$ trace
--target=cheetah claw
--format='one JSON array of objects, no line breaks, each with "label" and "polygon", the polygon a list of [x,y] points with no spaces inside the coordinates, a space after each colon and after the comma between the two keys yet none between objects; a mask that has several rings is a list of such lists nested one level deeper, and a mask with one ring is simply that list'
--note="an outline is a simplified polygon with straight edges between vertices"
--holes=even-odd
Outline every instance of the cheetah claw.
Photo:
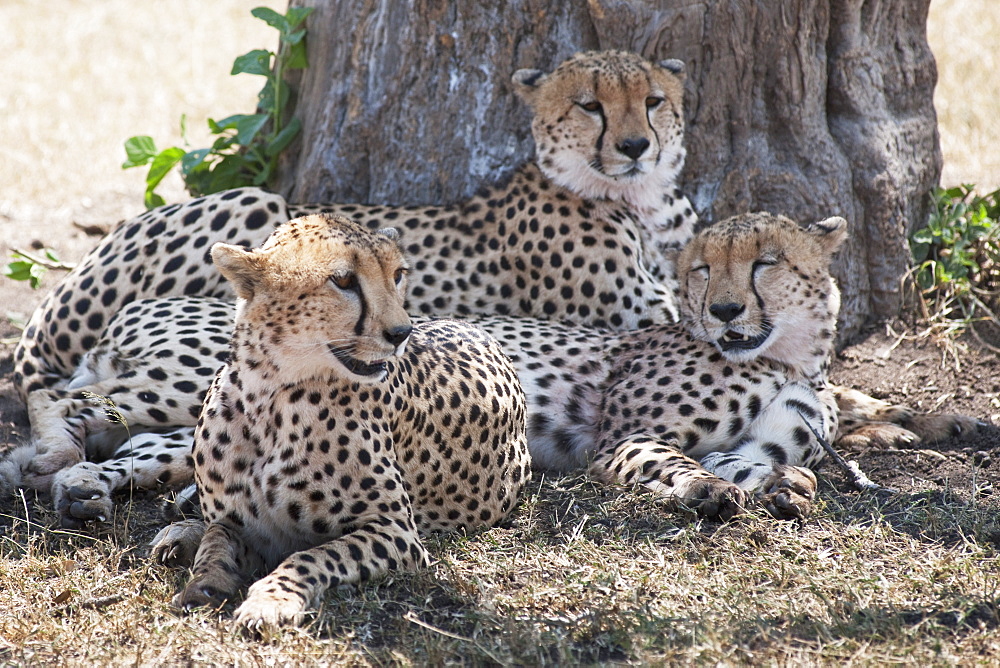
[{"label": "cheetah claw", "polygon": [[172,523],[159,531],[150,544],[152,548],[151,558],[154,562],[171,567],[188,567],[192,565],[205,530],[205,525],[202,520],[190,519]]},{"label": "cheetah claw", "polygon": [[85,462],[59,472],[53,476],[51,491],[55,507],[60,517],[61,527],[69,529],[81,529],[89,522],[97,521],[104,522],[112,516],[113,510],[110,486],[100,478],[97,472],[92,469],[98,465]]}]

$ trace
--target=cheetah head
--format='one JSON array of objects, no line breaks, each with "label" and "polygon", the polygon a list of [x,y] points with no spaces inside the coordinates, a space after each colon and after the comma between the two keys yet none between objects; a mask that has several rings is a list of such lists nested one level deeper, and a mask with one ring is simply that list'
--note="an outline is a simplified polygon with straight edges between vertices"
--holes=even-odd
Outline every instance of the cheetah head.
[{"label": "cheetah head", "polygon": [[817,363],[824,364],[832,349],[840,296],[829,269],[832,256],[846,238],[847,224],[843,218],[833,217],[803,228],[788,218],[766,213],[753,213],[733,217],[701,231],[681,253],[677,265],[681,289],[681,315],[694,337],[714,344],[727,359],[738,363],[764,356],[810,375]]},{"label": "cheetah head", "polygon": [[312,215],[293,220],[277,228],[260,248],[251,251],[217,242],[210,252],[217,268],[232,284],[239,299],[236,320],[237,332],[242,329],[277,369],[281,382],[295,382],[312,377],[330,374],[355,382],[377,382],[386,376],[388,358],[401,355],[413,327],[403,306],[406,291],[408,267],[399,246],[397,230],[390,228],[376,232],[340,216]]},{"label": "cheetah head", "polygon": [[683,92],[683,63],[675,59],[652,63],[635,54],[620,51],[581,52],[562,63],[550,74],[530,69],[518,70],[512,79],[517,94],[530,105],[534,114],[532,128],[539,164],[544,173],[556,183],[586,198],[621,200],[645,206],[650,199],[662,197],[665,187],[675,184],[684,161],[682,100]]}]

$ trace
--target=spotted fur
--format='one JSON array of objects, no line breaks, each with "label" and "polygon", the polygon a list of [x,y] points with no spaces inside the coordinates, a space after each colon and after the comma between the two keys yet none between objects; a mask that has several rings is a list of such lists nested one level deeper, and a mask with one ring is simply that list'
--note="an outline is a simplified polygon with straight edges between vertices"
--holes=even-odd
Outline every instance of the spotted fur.
[{"label": "spotted fur", "polygon": [[216,241],[257,247],[278,224],[307,213],[326,212],[354,218],[374,229],[398,227],[417,278],[409,293],[409,311],[426,315],[518,315],[624,329],[676,319],[672,264],[666,253],[683,245],[692,235],[695,215],[676,183],[683,164],[682,68],[676,60],[660,66],[624,51],[578,53],[550,74],[517,72],[513,89],[531,105],[540,162],[524,165],[505,182],[486,189],[467,201],[447,206],[396,207],[349,204],[287,205],[281,197],[248,187],[155,209],[117,226],[44,300],[31,318],[15,351],[15,384],[25,396],[38,389],[63,387],[85,352],[93,346],[113,316],[133,301],[182,295],[232,299],[232,291],[211,264],[208,251]]},{"label": "spotted fur", "polygon": [[[703,231],[682,254],[679,262],[684,325],[657,325],[626,333],[529,319],[491,316],[474,321],[500,341],[513,361],[528,397],[528,435],[534,467],[563,471],[585,466],[605,482],[644,485],[710,516],[731,517],[756,497],[777,517],[802,517],[811,510],[816,480],[810,469],[823,456],[809,426],[829,439],[837,433],[836,397],[825,381],[839,299],[828,269],[830,257],[846,233],[843,219],[834,219],[802,229],[783,217],[746,214]],[[127,480],[120,475],[130,461],[141,461],[144,481],[168,475],[174,482],[182,481],[178,455],[146,439],[136,450],[123,449],[110,462],[81,464],[58,474],[53,487],[65,522],[70,526],[110,513],[112,491]],[[140,317],[100,346],[109,356],[122,347],[116,340],[129,340],[129,359],[148,360],[156,356],[139,350],[148,321]],[[972,421],[954,416],[924,417],[940,436],[943,428],[973,428]],[[179,538],[161,539],[161,553],[191,553]],[[215,310],[216,301],[188,298],[188,309]],[[145,317],[170,328],[158,306],[144,309]],[[158,387],[147,373],[134,375],[148,388]],[[196,374],[175,370],[174,383]],[[188,407],[197,408],[198,396],[191,395]],[[167,387],[157,392],[178,396]]]}]

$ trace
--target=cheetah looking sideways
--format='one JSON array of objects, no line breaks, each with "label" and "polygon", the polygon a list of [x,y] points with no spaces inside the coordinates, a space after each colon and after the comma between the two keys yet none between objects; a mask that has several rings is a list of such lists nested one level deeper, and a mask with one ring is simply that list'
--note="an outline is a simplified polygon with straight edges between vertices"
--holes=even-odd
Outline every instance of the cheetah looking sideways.
[{"label": "cheetah looking sideways", "polygon": [[525,435],[525,403],[515,372],[495,341],[466,322],[439,320],[413,326],[403,307],[407,268],[393,228],[376,233],[342,217],[308,216],[278,228],[258,251],[218,243],[211,251],[215,263],[233,285],[239,297],[228,362],[218,371],[194,435],[194,467],[206,529],[195,559],[192,580],[176,600],[181,608],[232,599],[243,578],[262,567],[274,571],[254,584],[236,613],[239,623],[252,627],[293,622],[330,586],[367,579],[388,569],[420,567],[428,561],[417,531],[492,526],[509,515],[530,475]]}]

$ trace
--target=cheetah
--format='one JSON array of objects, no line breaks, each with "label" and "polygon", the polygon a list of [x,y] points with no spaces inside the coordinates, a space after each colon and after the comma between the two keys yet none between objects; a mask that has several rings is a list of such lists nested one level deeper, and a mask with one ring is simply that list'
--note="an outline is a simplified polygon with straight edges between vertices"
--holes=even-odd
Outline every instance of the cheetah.
[{"label": "cheetah", "polygon": [[[408,296],[408,311],[426,316],[519,315],[621,329],[677,320],[671,254],[690,239],[696,217],[676,184],[684,162],[683,64],[675,59],[654,63],[624,51],[578,53],[549,73],[525,69],[513,74],[512,90],[532,108],[537,161],[525,164],[504,181],[462,202],[446,206],[387,206],[352,204],[287,204],[282,197],[253,188],[237,189],[151,210],[114,228],[45,299],[32,316],[15,351],[15,384],[25,397],[42,388],[61,388],[114,316],[134,300],[180,296],[233,299],[233,292],[212,265],[208,250],[216,242],[258,247],[277,225],[307,213],[327,212],[359,220],[373,229],[399,228],[416,277]],[[65,452],[40,453],[33,466],[44,476],[74,462]]]},{"label": "cheetah", "polygon": [[[675,184],[684,159],[682,105],[683,64],[670,60],[654,64],[633,54],[609,51],[577,54],[550,73],[522,69],[513,76],[514,91],[531,106],[538,160],[519,169],[510,180],[460,204],[442,207],[388,207],[347,204],[289,206],[280,197],[252,189],[236,190],[152,211],[118,226],[46,299],[32,317],[15,352],[15,383],[25,395],[35,438],[0,458],[0,489],[22,485],[54,493],[57,503],[78,508],[62,511],[62,522],[103,517],[110,508],[105,491],[131,478],[128,467],[84,462],[88,447],[117,463],[132,456],[119,438],[100,441],[90,430],[99,411],[82,396],[91,359],[105,359],[97,341],[152,309],[169,312],[193,297],[208,300],[205,310],[232,298],[232,291],[213,268],[206,250],[216,241],[253,247],[277,225],[300,213],[326,211],[352,217],[373,228],[398,226],[417,278],[407,298],[410,310],[423,315],[473,317],[532,317],[621,332],[675,322],[678,315],[674,256],[693,234],[694,214]],[[138,436],[149,455],[158,441],[174,445],[191,441],[189,433],[169,431],[176,425],[189,425],[198,405],[208,386],[191,391],[188,364],[207,377],[218,363],[198,335],[164,333],[152,358],[135,354],[120,366],[141,374],[168,374],[184,384],[163,394],[109,381],[116,373],[108,369],[98,393],[111,394],[138,429],[161,433]],[[916,438],[909,429],[889,430],[886,421],[900,422],[929,438],[965,422],[929,419],[842,388],[835,388],[843,423],[860,427],[854,433],[896,441]],[[114,476],[94,492],[91,472],[79,485],[67,479],[53,487],[55,474],[80,464],[100,467],[100,476]],[[167,483],[186,476],[191,464],[164,448],[155,456],[163,460],[156,479]],[[171,407],[176,391],[192,393],[193,402]],[[121,355],[150,346],[118,341]],[[171,316],[149,322],[159,332]]]},{"label": "cheetah", "polygon": [[[493,335],[513,361],[528,400],[528,443],[534,468],[562,471],[588,466],[593,476],[608,483],[639,484],[709,517],[730,518],[758,499],[771,514],[784,519],[805,517],[811,512],[817,482],[811,470],[823,456],[812,430],[829,440],[862,429],[885,428],[912,441],[945,437],[955,428],[971,434],[976,421],[950,415],[916,416],[906,409],[875,401],[883,423],[839,424],[836,392],[826,382],[840,296],[828,269],[831,257],[846,235],[845,220],[836,217],[804,228],[781,216],[747,213],[701,231],[682,253],[678,262],[682,324],[656,325],[625,332],[507,316],[483,316],[472,321]],[[121,383],[127,397],[136,383],[159,396],[181,402],[186,421],[173,423],[175,433],[146,435],[138,445],[123,444],[106,462],[86,461],[55,474],[52,492],[64,526],[77,527],[111,513],[113,492],[125,485],[155,486],[157,480],[179,485],[191,479],[191,463],[176,444],[191,441],[190,429],[201,402],[198,393],[177,391],[176,383],[198,384],[197,369],[209,366],[224,352],[216,337],[182,337],[181,342],[143,333],[153,326],[182,332],[169,318],[188,319],[200,308],[210,330],[227,319],[218,302],[204,298],[172,298],[137,304],[129,323],[114,327],[84,361],[99,382]],[[184,367],[160,356],[172,344],[178,353],[199,360]],[[159,549],[186,554],[191,550],[171,539]],[[107,423],[92,417],[83,431],[97,430]],[[168,369],[170,382],[156,381]]]},{"label": "cheetah", "polygon": [[315,215],[297,219],[277,229],[257,251],[219,243],[210,250],[215,264],[234,287],[238,300],[228,360],[215,377],[195,431],[193,458],[205,530],[195,558],[191,580],[174,601],[183,609],[233,600],[244,578],[261,569],[270,573],[253,583],[235,615],[239,624],[251,628],[295,623],[328,587],[370,579],[388,570],[417,568],[429,562],[418,533],[493,526],[508,517],[531,473],[525,435],[525,400],[514,370],[495,340],[466,322],[441,320],[413,325],[403,306],[408,268],[392,228],[377,233],[344,218]]}]

